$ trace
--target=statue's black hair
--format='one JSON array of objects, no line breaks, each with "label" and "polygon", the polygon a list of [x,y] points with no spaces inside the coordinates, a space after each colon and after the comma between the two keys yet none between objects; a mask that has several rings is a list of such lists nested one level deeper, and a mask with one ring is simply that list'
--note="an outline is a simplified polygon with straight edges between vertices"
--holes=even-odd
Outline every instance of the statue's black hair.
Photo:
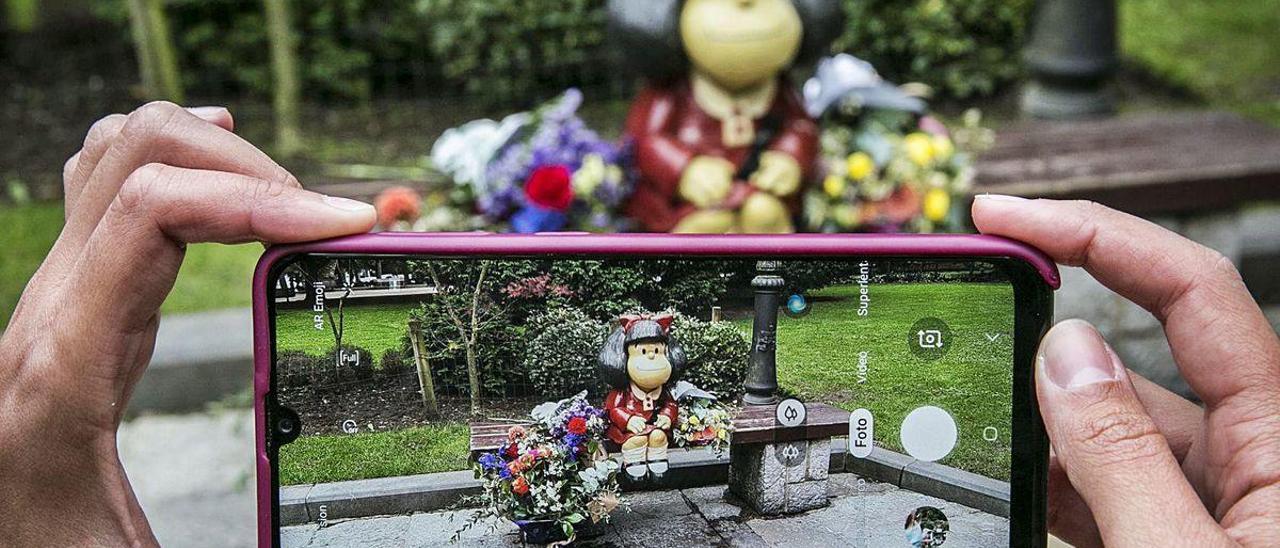
[{"label": "statue's black hair", "polygon": [[614,389],[626,389],[630,381],[627,372],[627,347],[644,342],[664,342],[667,346],[667,356],[672,368],[672,373],[666,384],[671,384],[679,380],[687,365],[687,359],[685,351],[675,338],[670,336],[657,322],[650,319],[644,319],[634,323],[628,331],[618,326],[607,339],[599,355],[598,372],[601,379]]},{"label": "statue's black hair", "polygon": [[[684,0],[609,0],[610,40],[624,61],[649,78],[660,80],[668,80],[686,75],[689,68],[689,61],[683,47],[679,26]],[[846,16],[839,0],[791,0],[800,16],[803,26],[803,37],[796,65],[810,65],[828,53],[830,46],[844,32]]]}]

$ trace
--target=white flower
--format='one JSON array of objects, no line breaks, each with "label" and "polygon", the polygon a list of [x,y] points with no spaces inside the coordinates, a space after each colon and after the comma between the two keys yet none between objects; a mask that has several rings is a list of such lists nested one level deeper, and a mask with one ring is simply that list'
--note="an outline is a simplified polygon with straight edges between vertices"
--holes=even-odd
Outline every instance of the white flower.
[{"label": "white flower", "polygon": [[494,156],[520,129],[528,124],[530,116],[526,113],[518,113],[506,117],[500,122],[487,119],[476,120],[446,131],[434,143],[430,156],[433,166],[447,174],[459,185],[471,186],[478,193],[482,191],[488,164]]}]

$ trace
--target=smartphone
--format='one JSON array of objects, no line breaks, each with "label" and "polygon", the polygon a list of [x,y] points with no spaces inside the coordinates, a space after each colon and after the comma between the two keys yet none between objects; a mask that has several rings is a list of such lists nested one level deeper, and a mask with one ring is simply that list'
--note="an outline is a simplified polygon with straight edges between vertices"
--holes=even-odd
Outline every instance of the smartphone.
[{"label": "smartphone", "polygon": [[1044,546],[1048,442],[1035,401],[1033,353],[1050,322],[1058,270],[1042,253],[1009,239],[964,235],[808,235],[762,236],[409,234],[385,233],[271,248],[261,260],[254,281],[256,435],[260,545],[290,547],[333,545],[408,546],[535,544],[572,540],[582,545],[655,546],[754,543],[781,546]]}]

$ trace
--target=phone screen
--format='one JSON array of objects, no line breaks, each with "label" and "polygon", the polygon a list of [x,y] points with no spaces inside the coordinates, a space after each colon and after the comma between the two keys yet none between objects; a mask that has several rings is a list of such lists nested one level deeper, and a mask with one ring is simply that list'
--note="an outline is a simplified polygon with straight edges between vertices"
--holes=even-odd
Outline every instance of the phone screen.
[{"label": "phone screen", "polygon": [[1032,406],[1029,361],[1039,327],[1020,316],[1020,264],[998,260],[917,258],[405,257],[302,255],[277,272],[271,297],[275,356],[268,406],[269,436],[276,494],[275,520],[281,546],[545,544],[568,538],[587,545],[643,546],[757,544],[777,546],[1030,546],[1018,517],[1042,490],[1038,474],[1015,469],[1014,462],[1039,462],[1047,451]]}]

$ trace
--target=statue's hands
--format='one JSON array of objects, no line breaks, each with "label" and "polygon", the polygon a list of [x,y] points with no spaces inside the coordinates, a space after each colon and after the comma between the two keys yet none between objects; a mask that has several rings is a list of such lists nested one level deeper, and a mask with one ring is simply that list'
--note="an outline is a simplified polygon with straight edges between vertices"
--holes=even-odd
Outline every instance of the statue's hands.
[{"label": "statue's hands", "polygon": [[722,158],[707,156],[699,156],[694,158],[684,170],[679,185],[679,193],[681,197],[700,209],[710,208],[721,204],[729,195],[733,185],[734,167],[732,163]]},{"label": "statue's hands", "polygon": [[627,429],[634,434],[638,434],[642,432],[646,426],[646,423],[644,419],[638,416],[632,416],[627,423]]},{"label": "statue's hands", "polygon": [[752,185],[759,189],[780,197],[788,196],[794,193],[799,189],[802,178],[802,171],[798,162],[789,154],[776,151],[765,151],[761,156],[760,167],[751,177],[750,181]]},{"label": "statue's hands", "polygon": [[668,429],[672,426],[672,422],[667,416],[663,415],[659,415],[655,421],[655,425],[660,429]]}]

